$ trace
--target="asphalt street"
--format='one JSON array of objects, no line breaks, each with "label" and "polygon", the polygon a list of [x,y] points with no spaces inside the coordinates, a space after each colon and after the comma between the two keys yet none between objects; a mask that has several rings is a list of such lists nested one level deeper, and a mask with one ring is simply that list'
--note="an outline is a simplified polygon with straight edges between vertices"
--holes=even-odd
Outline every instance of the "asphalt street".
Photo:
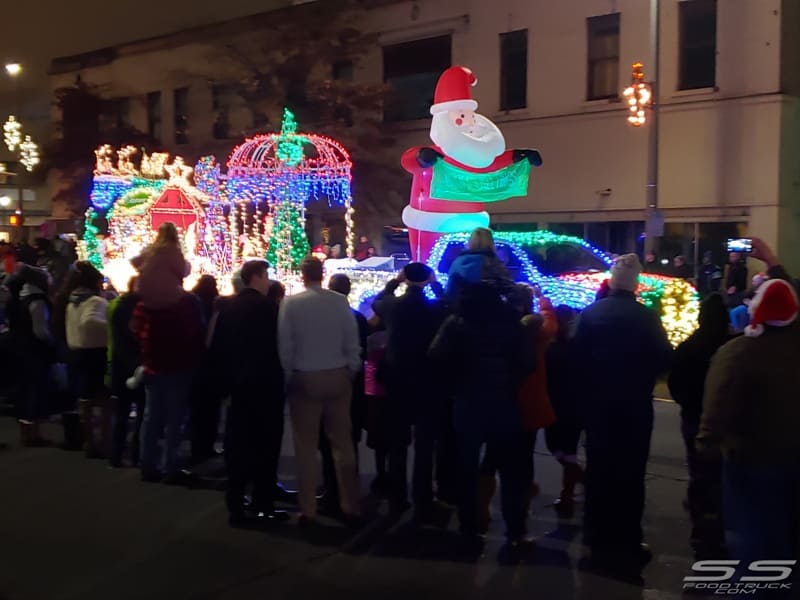
[{"label": "asphalt street", "polygon": [[[438,598],[450,600],[534,598],[608,600],[681,598],[682,579],[691,563],[688,518],[682,507],[687,478],[679,429],[678,408],[672,403],[656,402],[656,425],[647,480],[646,536],[656,556],[644,572],[644,589],[583,573],[576,567],[581,553],[579,519],[559,524],[551,505],[560,485],[560,468],[540,443],[536,458],[536,478],[543,492],[534,500],[529,530],[537,539],[536,549],[519,564],[506,564],[498,554],[503,542],[503,529],[496,498],[490,535],[484,553],[476,560],[466,560],[459,551],[455,515],[443,512],[439,524],[419,529],[406,518],[389,521],[384,504],[370,497],[364,500],[370,524],[358,534],[350,533],[330,519],[323,536],[310,537],[293,524],[276,525],[263,532],[229,529],[219,479],[220,464],[204,465],[200,483],[193,488],[140,483],[137,469],[111,470],[106,463],[56,449],[22,449],[17,446],[15,423],[11,418],[0,418],[0,439],[11,446],[0,452],[0,600],[134,600],[345,599],[395,600]],[[292,441],[286,436],[279,476],[290,488],[293,483]],[[367,491],[374,474],[371,450],[361,451],[362,489]],[[58,427],[49,425],[45,432],[58,440]]]}]

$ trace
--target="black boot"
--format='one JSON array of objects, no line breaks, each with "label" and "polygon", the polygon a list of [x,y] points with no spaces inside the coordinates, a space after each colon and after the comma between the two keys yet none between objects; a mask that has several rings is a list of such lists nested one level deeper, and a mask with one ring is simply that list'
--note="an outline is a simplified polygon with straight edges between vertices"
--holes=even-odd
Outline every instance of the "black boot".
[{"label": "black boot", "polygon": [[64,413],[62,416],[62,423],[64,430],[64,438],[63,449],[73,451],[79,451],[83,449],[83,429],[79,413]]}]

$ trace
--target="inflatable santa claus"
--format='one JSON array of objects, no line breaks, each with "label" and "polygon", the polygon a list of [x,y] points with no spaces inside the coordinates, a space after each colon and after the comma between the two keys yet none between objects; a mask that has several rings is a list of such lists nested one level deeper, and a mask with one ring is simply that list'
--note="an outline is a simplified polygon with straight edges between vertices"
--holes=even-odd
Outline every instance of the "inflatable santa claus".
[{"label": "inflatable santa claus", "polygon": [[542,160],[538,151],[529,149],[507,150],[502,132],[491,120],[475,112],[479,104],[472,98],[471,88],[478,82],[473,73],[465,67],[455,66],[444,71],[436,85],[430,134],[434,146],[411,148],[402,155],[402,166],[413,175],[409,205],[403,210],[403,221],[408,228],[412,256],[415,261],[426,262],[437,239],[447,233],[470,231],[477,227],[488,227],[491,218],[484,208],[484,204],[527,195],[530,167],[541,165]]}]

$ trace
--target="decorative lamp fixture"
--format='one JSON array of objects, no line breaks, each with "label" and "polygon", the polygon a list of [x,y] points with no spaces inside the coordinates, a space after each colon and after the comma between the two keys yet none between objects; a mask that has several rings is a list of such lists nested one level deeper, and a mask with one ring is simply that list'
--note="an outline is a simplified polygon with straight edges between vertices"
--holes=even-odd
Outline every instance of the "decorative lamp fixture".
[{"label": "decorative lamp fixture", "polygon": [[9,151],[13,152],[20,144],[22,140],[21,131],[21,124],[14,115],[10,115],[4,125],[4,141]]},{"label": "decorative lamp fixture", "polygon": [[28,172],[33,171],[34,167],[39,164],[40,158],[37,144],[33,142],[30,136],[26,135],[24,140],[20,145],[20,161],[25,167]]},{"label": "decorative lamp fixture", "polygon": [[624,90],[623,94],[629,110],[628,123],[635,127],[640,127],[646,123],[646,110],[652,106],[653,99],[652,94],[652,85],[644,81],[644,71],[642,63],[638,62],[632,65],[632,76],[631,85]]}]

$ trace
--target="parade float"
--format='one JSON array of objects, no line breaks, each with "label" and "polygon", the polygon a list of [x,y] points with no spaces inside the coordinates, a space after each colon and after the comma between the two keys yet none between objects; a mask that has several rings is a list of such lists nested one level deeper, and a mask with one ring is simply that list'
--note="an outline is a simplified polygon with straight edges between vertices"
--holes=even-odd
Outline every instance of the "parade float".
[{"label": "parade float", "polygon": [[[133,159],[137,149],[128,146],[116,151],[105,145],[98,150],[90,207],[87,211],[82,253],[107,275],[115,287],[123,289],[133,272],[130,262],[154,237],[160,223],[173,221],[181,234],[184,253],[192,265],[192,274],[185,282],[189,288],[201,274],[214,275],[223,291],[230,290],[231,275],[246,259],[266,258],[272,266],[272,276],[284,283],[289,294],[302,289],[298,264],[311,250],[305,230],[305,210],[311,200],[342,207],[346,228],[346,259],[326,260],[326,276],[341,272],[352,278],[351,304],[369,314],[371,301],[397,273],[398,263],[387,257],[355,262],[350,154],[336,141],[324,136],[298,132],[293,114],[286,109],[280,132],[256,135],[233,148],[223,171],[214,156],[202,157],[192,169],[179,157],[143,153],[138,167]],[[472,229],[490,225],[485,205],[528,194],[531,168],[543,164],[539,152],[532,149],[507,150],[500,128],[474,110],[478,108],[470,93],[477,81],[471,70],[456,66],[444,71],[436,88],[430,132],[431,145],[411,148],[403,154],[401,165],[413,175],[409,203],[401,214],[409,234],[411,258],[430,265],[445,284],[451,262],[463,249]],[[581,309],[592,303],[614,260],[582,239],[537,230],[533,232],[494,232],[498,252],[515,281],[539,285],[552,302]],[[684,339],[697,327],[698,303],[696,290],[685,280],[655,275],[641,275],[638,299],[659,313],[673,345]]]},{"label": "parade float", "polygon": [[305,229],[305,212],[308,201],[319,200],[343,207],[346,230],[346,254],[352,257],[354,242],[352,197],[350,187],[352,165],[348,152],[334,140],[321,135],[298,133],[293,113],[285,109],[281,132],[259,135],[246,140],[232,151],[223,174],[214,156],[202,157],[192,169],[179,156],[172,159],[166,153],[142,154],[139,164],[134,161],[138,150],[130,145],[116,151],[107,144],[97,150],[90,206],[86,214],[81,256],[100,268],[117,289],[124,289],[134,273],[129,261],[152,241],[160,224],[169,220],[175,224],[181,236],[184,255],[192,265],[192,274],[184,281],[188,289],[203,273],[215,276],[223,289],[228,287],[233,272],[247,259],[266,258],[273,267],[273,276],[287,282],[290,290],[299,287],[299,263],[310,251]]}]

